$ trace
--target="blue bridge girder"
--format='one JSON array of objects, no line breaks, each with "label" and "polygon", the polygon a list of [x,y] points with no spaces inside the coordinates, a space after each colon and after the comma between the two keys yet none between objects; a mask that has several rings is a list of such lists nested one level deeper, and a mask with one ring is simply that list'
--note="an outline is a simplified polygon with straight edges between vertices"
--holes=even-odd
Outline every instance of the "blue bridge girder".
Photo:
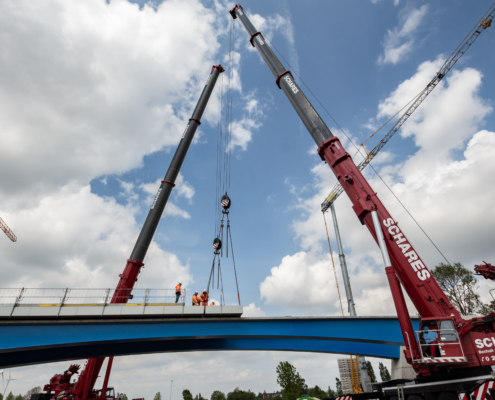
[{"label": "blue bridge girder", "polygon": [[[259,350],[264,351],[294,351],[360,355],[384,358],[399,358],[403,337],[396,317],[288,317],[268,318],[205,318],[183,319],[121,319],[35,320],[0,320],[0,368],[96,357],[189,351]],[[418,330],[419,319],[413,319],[413,327]]]}]

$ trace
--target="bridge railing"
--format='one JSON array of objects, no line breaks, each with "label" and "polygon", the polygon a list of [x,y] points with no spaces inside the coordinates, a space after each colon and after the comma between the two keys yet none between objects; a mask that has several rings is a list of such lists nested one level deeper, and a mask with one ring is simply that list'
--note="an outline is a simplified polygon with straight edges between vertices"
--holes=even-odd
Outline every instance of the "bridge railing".
[{"label": "bridge railing", "polygon": [[[54,306],[58,307],[67,306],[108,306],[115,294],[115,289],[91,289],[69,288],[0,288],[0,306],[31,306],[35,305],[42,306]],[[139,305],[170,305],[175,304],[176,298],[175,289],[130,289],[122,295],[116,297],[117,303],[123,303]],[[186,295],[186,290],[182,289],[178,303],[185,303]]]}]

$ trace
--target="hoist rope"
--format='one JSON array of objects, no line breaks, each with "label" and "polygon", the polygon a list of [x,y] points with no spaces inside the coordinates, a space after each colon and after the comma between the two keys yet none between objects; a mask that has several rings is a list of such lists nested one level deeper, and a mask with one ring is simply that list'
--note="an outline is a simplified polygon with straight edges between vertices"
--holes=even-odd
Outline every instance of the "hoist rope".
[{"label": "hoist rope", "polygon": [[332,252],[330,240],[327,225],[325,214],[325,212],[322,212],[324,219],[326,232],[329,249],[335,278],[336,285],[338,293],[339,300],[342,314],[342,316],[345,316],[344,313],[341,298],[336,269],[333,256],[333,252]]},{"label": "hoist rope", "polygon": [[[287,64],[302,83],[308,90],[314,98],[323,109],[331,118],[353,146],[354,146],[357,151],[357,153],[361,153],[361,148],[356,145],[343,129],[324,106],[317,97],[303,80],[297,73],[290,64],[272,42],[267,38],[263,36],[267,43],[275,49],[275,50],[280,56]],[[385,182],[383,178],[380,175],[371,164],[368,164],[397,200],[400,204],[422,231],[430,241],[436,249],[447,262],[450,266],[450,263],[447,259],[430,237],[429,237],[421,226],[412,215],[405,206],[398,198],[389,186]],[[334,187],[334,188],[338,185],[338,181]],[[257,31],[260,30],[256,27]],[[366,158],[366,155],[362,157]]]},{"label": "hoist rope", "polygon": [[241,305],[239,290],[237,275],[236,270],[234,253],[231,232],[231,230],[229,226],[228,233],[230,237],[231,249],[233,263],[235,276],[238,299],[239,305]]}]

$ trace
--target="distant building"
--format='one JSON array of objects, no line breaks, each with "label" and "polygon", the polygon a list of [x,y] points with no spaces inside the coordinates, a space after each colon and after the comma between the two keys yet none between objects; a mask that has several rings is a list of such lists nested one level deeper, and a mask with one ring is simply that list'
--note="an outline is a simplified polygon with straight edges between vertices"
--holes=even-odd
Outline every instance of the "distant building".
[{"label": "distant building", "polygon": [[263,399],[269,399],[277,397],[282,397],[282,393],[281,392],[267,393],[265,390],[263,393]]}]

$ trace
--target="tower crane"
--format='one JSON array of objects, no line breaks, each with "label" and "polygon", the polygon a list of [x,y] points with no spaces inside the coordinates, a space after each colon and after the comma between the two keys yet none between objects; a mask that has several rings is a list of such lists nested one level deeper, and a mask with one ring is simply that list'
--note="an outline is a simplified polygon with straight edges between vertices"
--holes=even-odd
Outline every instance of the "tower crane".
[{"label": "tower crane", "polygon": [[16,236],[13,232],[3,220],[0,216],[0,227],[13,243],[17,241],[17,237]]},{"label": "tower crane", "polygon": [[[457,400],[462,393],[470,399],[473,392],[484,386],[483,393],[479,393],[478,399],[494,400],[488,390],[494,382],[495,370],[495,311],[485,316],[464,319],[452,304],[401,229],[353,161],[338,138],[331,131],[318,114],[299,86],[274,53],[260,31],[256,29],[240,4],[229,11],[232,17],[239,20],[248,35],[251,44],[258,52],[274,76],[276,84],[286,96],[317,145],[317,153],[329,166],[352,203],[352,208],[360,222],[365,225],[380,249],[386,274],[405,344],[404,357],[418,375],[415,379],[403,379],[374,384],[375,392],[349,395],[354,400],[374,399],[387,400]],[[408,294],[420,317],[420,330],[415,332],[402,289]]]},{"label": "tower crane", "polygon": [[[380,141],[367,155],[366,158],[356,167],[361,171],[367,166],[409,118],[441,81],[485,29],[491,26],[492,21],[495,16],[495,2],[473,28],[445,62],[435,76],[415,99],[409,107],[385,136]],[[341,184],[337,184],[321,205],[321,211],[326,212],[344,190]]]}]

